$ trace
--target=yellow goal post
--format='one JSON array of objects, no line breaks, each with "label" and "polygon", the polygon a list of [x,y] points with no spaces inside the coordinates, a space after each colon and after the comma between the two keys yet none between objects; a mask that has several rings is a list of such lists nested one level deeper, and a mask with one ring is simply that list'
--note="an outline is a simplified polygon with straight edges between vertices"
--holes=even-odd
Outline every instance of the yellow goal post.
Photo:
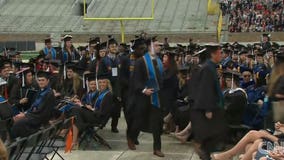
[{"label": "yellow goal post", "polygon": [[154,0],[151,0],[151,16],[149,17],[88,17],[86,11],[86,0],[83,0],[83,4],[84,8],[83,7],[84,14],[83,19],[87,21],[116,21],[120,21],[120,23],[121,41],[123,44],[125,41],[125,28],[124,21],[131,20],[154,20],[154,7],[155,3]]}]

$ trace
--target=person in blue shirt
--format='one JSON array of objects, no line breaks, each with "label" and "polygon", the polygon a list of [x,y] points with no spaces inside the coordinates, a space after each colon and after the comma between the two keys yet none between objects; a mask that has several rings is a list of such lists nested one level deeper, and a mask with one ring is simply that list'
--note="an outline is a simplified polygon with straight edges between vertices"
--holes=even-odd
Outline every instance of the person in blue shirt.
[{"label": "person in blue shirt", "polygon": [[45,59],[55,60],[55,59],[59,58],[55,49],[54,47],[53,49],[51,38],[47,38],[46,40],[45,38],[45,47],[38,53],[41,55],[45,57]]}]

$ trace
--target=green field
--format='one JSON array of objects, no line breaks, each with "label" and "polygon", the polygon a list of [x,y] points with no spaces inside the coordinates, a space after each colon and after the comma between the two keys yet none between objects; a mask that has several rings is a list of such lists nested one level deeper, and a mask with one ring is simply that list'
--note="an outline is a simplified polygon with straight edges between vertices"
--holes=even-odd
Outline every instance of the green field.
[{"label": "green field", "polygon": [[22,54],[21,55],[23,60],[30,60],[28,59],[33,58],[39,55],[39,53],[37,52],[22,52]]}]

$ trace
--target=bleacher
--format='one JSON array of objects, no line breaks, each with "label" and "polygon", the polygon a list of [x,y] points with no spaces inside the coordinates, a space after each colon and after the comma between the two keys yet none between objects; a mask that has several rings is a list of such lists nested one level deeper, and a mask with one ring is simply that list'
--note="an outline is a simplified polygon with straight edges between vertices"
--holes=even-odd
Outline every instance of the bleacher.
[{"label": "bleacher", "polygon": [[[82,16],[79,15],[82,11],[82,0],[66,0],[62,1],[54,0],[24,0],[2,0],[0,4],[1,11],[0,18],[0,33],[27,33],[40,34],[59,33],[63,34],[67,32],[73,34],[120,34],[120,21],[84,21]],[[216,28],[217,16],[207,15],[207,0],[155,0],[155,11],[154,20],[138,21],[125,21],[125,30],[127,34],[136,34],[142,30],[154,34],[179,34],[183,35],[193,33],[216,33]],[[87,17],[151,17],[151,0],[87,0]]]}]

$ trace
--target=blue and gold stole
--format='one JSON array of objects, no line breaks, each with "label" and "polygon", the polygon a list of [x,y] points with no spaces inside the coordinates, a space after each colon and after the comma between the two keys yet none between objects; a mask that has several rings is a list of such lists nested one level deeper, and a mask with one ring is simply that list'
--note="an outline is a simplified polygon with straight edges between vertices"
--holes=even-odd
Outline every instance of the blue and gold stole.
[{"label": "blue and gold stole", "polygon": [[[52,58],[53,60],[56,59],[56,51],[52,46],[51,51]],[[47,47],[46,46],[43,50],[45,55],[49,54],[47,53],[49,52]]]},{"label": "blue and gold stole", "polygon": [[[143,57],[146,67],[148,79],[145,85],[147,89],[148,88],[152,88],[154,89],[154,93],[151,96],[151,104],[156,108],[160,108],[160,104],[159,99],[158,92],[160,89],[160,87],[157,78],[154,65],[153,64],[152,60],[149,53],[147,52]],[[163,66],[161,60],[157,57],[156,57],[158,68],[160,73],[157,74],[160,74],[162,77],[163,71]]]},{"label": "blue and gold stole", "polygon": [[102,91],[99,95],[95,103],[95,108],[96,110],[100,109],[101,105],[102,102],[106,94],[110,92],[110,91],[111,90],[107,89],[103,91]]},{"label": "blue and gold stole", "polygon": [[93,101],[96,96],[98,93],[98,91],[93,91],[95,92],[90,92],[85,95],[82,99],[83,104],[93,105]]},{"label": "blue and gold stole", "polygon": [[38,93],[36,98],[34,102],[31,106],[31,108],[26,112],[33,112],[34,110],[38,110],[39,105],[43,102],[44,97],[50,92],[48,91],[52,91],[50,87],[48,85],[48,87],[44,89]]}]

